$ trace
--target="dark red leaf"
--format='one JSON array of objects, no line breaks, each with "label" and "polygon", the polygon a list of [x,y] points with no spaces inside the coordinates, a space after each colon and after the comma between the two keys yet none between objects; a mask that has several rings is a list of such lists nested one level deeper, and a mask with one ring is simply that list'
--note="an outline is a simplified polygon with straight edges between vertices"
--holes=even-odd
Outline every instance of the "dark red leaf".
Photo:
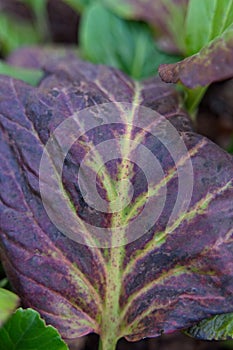
[{"label": "dark red leaf", "polygon": [[218,37],[207,46],[202,49],[199,53],[189,57],[175,64],[164,64],[159,67],[159,74],[163,81],[170,83],[176,83],[179,81],[189,88],[194,88],[198,86],[205,86],[215,82],[233,77],[233,25],[228,30],[223,33],[222,36]]},{"label": "dark red leaf", "polygon": [[[20,296],[24,306],[32,307],[39,311],[47,322],[58,328],[64,338],[71,339],[92,332],[100,334],[107,349],[113,349],[116,340],[124,336],[133,341],[145,337],[150,337],[188,327],[200,320],[215,314],[233,312],[233,162],[232,157],[207,139],[193,132],[189,118],[181,108],[178,93],[155,77],[139,85],[115,69],[94,65],[73,59],[69,61],[57,59],[46,65],[46,76],[37,89],[7,77],[0,77],[1,162],[2,166],[0,181],[1,205],[0,247],[1,257],[12,285]],[[166,187],[167,193],[161,214],[147,231],[146,221],[141,237],[127,244],[112,248],[91,247],[70,239],[58,230],[49,218],[42,203],[39,185],[39,167],[45,143],[61,123],[77,112],[92,106],[93,116],[104,102],[136,103],[147,108],[139,117],[145,128],[134,127],[129,134],[129,115],[120,111],[120,122],[112,124],[111,113],[101,116],[110,122],[108,127],[94,127],[73,144],[64,162],[62,177],[63,198],[65,202],[54,201],[49,203],[58,212],[61,225],[67,220],[63,203],[69,203],[73,215],[83,222],[110,229],[113,222],[119,225],[119,214],[97,212],[87,205],[77,182],[77,173],[81,162],[89,148],[111,139],[116,140],[116,150],[121,144],[122,158],[132,159],[131,150],[127,147],[129,139],[136,140],[150,151],[147,157],[136,158],[136,164],[126,164],[120,159],[111,158],[103,168],[104,181],[101,176],[96,178],[98,190],[105,199],[114,188],[114,184],[128,178],[135,189],[131,208],[142,210],[148,195],[154,202],[155,206],[160,203],[160,192]],[[174,141],[160,125],[162,116],[178,130],[178,134],[187,147],[187,155],[173,160]],[[144,169],[139,166],[142,162],[151,169],[158,160],[164,175],[158,183],[155,172],[151,172],[150,183],[145,182]],[[154,127],[172,146],[169,150],[151,134]],[[190,156],[193,172],[193,187],[185,181],[190,175],[185,166],[188,161],[186,157]],[[171,214],[179,195],[180,190],[183,194],[176,218],[170,223]],[[42,180],[48,184],[48,201],[56,195],[50,187],[54,178],[50,176]],[[55,152],[61,146],[60,141],[67,143],[71,140],[60,133],[61,139],[54,139]],[[76,121],[81,131],[87,120],[81,116]],[[58,157],[53,159],[55,172],[59,167],[59,152]],[[139,223],[128,234],[133,237]],[[93,169],[97,158],[93,157],[90,164]],[[125,210],[120,217],[123,221],[128,214]],[[146,219],[153,219],[153,209]],[[106,154],[111,156],[109,147],[105,147]],[[134,113],[132,121],[137,121]],[[181,174],[184,179],[179,183]],[[186,201],[190,194],[190,203]],[[187,202],[188,208],[183,210]]]}]

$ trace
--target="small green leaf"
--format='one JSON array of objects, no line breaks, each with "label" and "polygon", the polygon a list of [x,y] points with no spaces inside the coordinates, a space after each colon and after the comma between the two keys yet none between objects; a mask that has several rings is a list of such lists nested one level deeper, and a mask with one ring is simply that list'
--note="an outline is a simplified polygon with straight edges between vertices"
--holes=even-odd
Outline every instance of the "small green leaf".
[{"label": "small green leaf", "polygon": [[233,20],[233,0],[207,0],[203,1],[195,0],[190,0],[188,7],[186,21],[186,52],[187,56],[193,55],[199,51],[211,41],[220,35],[232,24]]},{"label": "small green leaf", "polygon": [[112,66],[122,70],[136,79],[140,79],[154,75],[159,65],[165,62],[176,62],[180,57],[164,54],[156,48],[153,36],[151,31],[146,24],[122,19],[117,16],[100,4],[94,4],[87,8],[83,15],[80,30],[80,40],[82,52],[85,58],[95,63],[100,63]]},{"label": "small green leaf", "polygon": [[[5,322],[10,315],[11,315],[18,305],[19,301],[19,297],[15,294],[7,290],[0,288],[0,326]],[[2,350],[3,348],[0,347]]]},{"label": "small green leaf", "polygon": [[46,326],[45,322],[41,319],[39,314],[35,310],[31,309],[25,309],[19,308],[12,316],[8,321],[0,330],[0,349],[9,350],[49,350],[68,350],[67,346],[61,338],[58,332],[54,327],[50,326]]},{"label": "small green leaf", "polygon": [[42,77],[43,77],[43,73],[41,70],[33,69],[29,69],[18,67],[12,66],[0,60],[0,74],[5,75],[7,75],[24,81],[31,85],[36,86],[39,82]]},{"label": "small green leaf", "polygon": [[225,340],[233,338],[233,313],[227,313],[229,314],[225,314],[217,315],[209,319],[206,319],[202,321],[196,325],[190,328],[187,332],[187,334],[199,339],[206,340]]},{"label": "small green leaf", "polygon": [[5,55],[23,45],[28,45],[40,42],[40,37],[34,27],[31,23],[25,21],[15,20],[15,18],[1,12],[0,17],[0,51]]}]

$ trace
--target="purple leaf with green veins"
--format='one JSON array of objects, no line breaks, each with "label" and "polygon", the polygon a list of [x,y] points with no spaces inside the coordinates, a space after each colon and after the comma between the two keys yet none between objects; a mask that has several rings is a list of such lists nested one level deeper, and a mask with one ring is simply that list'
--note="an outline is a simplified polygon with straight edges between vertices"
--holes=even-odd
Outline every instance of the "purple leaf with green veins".
[{"label": "purple leaf with green veins", "polygon": [[[37,89],[7,77],[1,77],[0,113],[1,123],[1,224],[0,247],[1,257],[9,279],[22,300],[23,306],[36,308],[47,322],[57,328],[64,339],[72,339],[91,332],[100,333],[102,350],[114,350],[117,340],[122,337],[135,341],[144,337],[151,337],[189,327],[201,320],[214,315],[233,311],[233,158],[210,141],[194,132],[187,114],[181,109],[179,95],[173,88],[154,78],[138,84],[114,68],[97,66],[73,59],[69,61],[57,59],[46,65],[46,76]],[[92,236],[88,230],[91,226],[104,233],[108,230],[105,238],[114,244],[120,238],[114,234],[116,226],[126,232],[130,243],[106,248],[97,245],[99,237]],[[76,232],[78,239],[72,240],[57,229],[45,210],[49,205],[59,225],[70,224]],[[151,199],[153,204],[146,219],[141,235],[136,240],[132,239],[140,224],[133,224]],[[87,201],[92,194],[88,186],[99,193],[99,202],[104,199],[108,211],[99,211]],[[48,162],[48,176],[39,178],[42,154]],[[79,175],[80,168],[96,174],[96,187],[85,173]],[[128,205],[119,211],[111,211],[117,198]],[[176,149],[184,145],[188,149],[186,154],[175,159]],[[112,118],[112,112],[105,103],[111,103],[118,118],[115,124]],[[162,204],[160,215],[155,219],[153,210]],[[47,190],[42,204],[40,188],[44,185]],[[173,210],[180,199],[176,217],[171,221]],[[58,129],[71,120],[72,129]],[[88,117],[94,124],[84,133]],[[177,129],[178,140],[166,132]],[[55,192],[53,188],[61,172],[62,177]],[[75,139],[75,128],[84,134]],[[48,148],[44,149],[52,135],[53,141]],[[87,168],[81,168],[88,154]],[[85,186],[80,186],[79,179],[81,175]],[[106,146],[102,155],[101,146],[105,141]],[[129,231],[125,228],[132,223],[133,230]],[[63,144],[69,149],[64,156]],[[147,220],[154,223],[147,228]],[[63,156],[65,164],[59,166]],[[141,165],[150,170],[147,174]],[[80,244],[81,237],[87,244]],[[163,194],[166,200],[160,203]],[[114,139],[115,149],[110,143]],[[76,113],[76,119],[69,118]],[[64,135],[68,130],[70,137]],[[114,156],[118,150],[120,156]],[[78,226],[72,224],[75,219]],[[105,112],[98,116],[98,111]]]}]

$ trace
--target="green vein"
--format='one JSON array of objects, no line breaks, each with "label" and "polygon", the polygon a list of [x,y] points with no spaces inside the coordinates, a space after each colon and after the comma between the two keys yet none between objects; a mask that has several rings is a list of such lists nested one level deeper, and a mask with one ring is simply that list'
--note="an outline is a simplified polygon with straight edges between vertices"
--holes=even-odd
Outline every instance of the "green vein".
[{"label": "green vein", "polygon": [[92,298],[88,301],[91,302],[95,301],[97,307],[101,312],[102,308],[102,301],[98,292],[94,287],[92,283],[88,280],[85,274],[81,272],[81,270],[77,268],[76,267],[75,265],[71,263],[71,261],[67,259],[60,249],[53,245],[53,249],[49,250],[48,252],[53,259],[58,261],[65,266],[69,266],[68,276],[69,274],[73,281],[76,281],[77,285],[79,288],[83,288],[83,291],[86,295],[87,298],[91,292]]},{"label": "green vein", "polygon": [[[103,314],[103,318],[101,336],[106,348],[111,348],[112,341],[119,338],[119,318],[120,310],[119,301],[121,289],[123,269],[122,268],[125,252],[125,247],[122,243],[118,241],[118,237],[112,236],[112,243],[113,246],[110,251],[110,258],[107,266],[108,274],[107,272],[106,291],[106,298],[105,309]],[[127,159],[131,151],[131,146],[130,146],[132,130],[133,130],[133,119],[138,105],[140,101],[140,90],[139,85],[136,85],[134,98],[131,113],[127,116],[126,125],[126,130],[122,152],[123,161],[120,168],[118,170],[117,178],[120,179],[126,178],[128,174],[127,162],[124,162],[124,158]],[[117,223],[122,222],[122,212],[113,215],[111,224],[114,228]],[[122,193],[126,190],[123,185],[123,189],[120,181],[119,192]],[[115,246],[119,243],[121,243],[122,246]]]},{"label": "green vein", "polygon": [[[176,267],[164,273],[155,280],[154,280],[130,296],[126,305],[123,309],[121,315],[121,323],[123,324],[125,316],[132,305],[137,299],[150,290],[152,290],[155,285],[159,284],[167,279],[174,276],[178,276],[184,274],[190,274],[195,273],[207,275],[212,276],[216,274],[212,271],[203,271],[194,267],[190,266],[181,266],[177,265]],[[199,212],[199,214],[204,212],[204,210],[208,208],[209,203],[218,195],[228,189],[232,187],[232,179],[223,186],[212,193],[208,193],[205,198],[198,202],[193,209],[197,209]],[[204,248],[200,255],[206,255],[208,252],[210,250],[217,246],[217,247],[230,239],[233,233],[233,229],[230,229],[223,238],[221,237],[210,246]],[[157,304],[153,304],[150,308],[147,309],[135,319],[127,326],[128,332],[132,331],[129,326],[137,320],[137,323],[152,312],[156,310],[161,305]],[[191,262],[195,261],[199,258],[195,257],[191,261]],[[170,302],[167,306],[171,306]],[[139,258],[135,261],[138,262]],[[165,308],[164,304],[162,307]]]},{"label": "green vein", "polygon": [[[175,276],[176,277],[184,274],[188,274],[190,275],[193,273],[187,267],[178,265],[168,271],[163,272],[157,279],[152,281],[146,285],[143,285],[143,287],[132,294],[130,296],[127,300],[127,303],[122,310],[120,318],[123,323],[123,321],[125,316],[132,305],[137,299],[151,290],[157,285],[161,284],[168,279]],[[155,305],[152,306],[155,307]]]},{"label": "green vein", "polygon": [[[118,179],[120,179],[120,185],[118,188],[120,194],[127,193],[128,193],[129,188],[125,188],[125,182],[121,181],[128,178],[129,171],[128,159],[130,159],[130,154],[135,147],[134,145],[132,149],[131,141],[132,139],[132,134],[134,127],[133,120],[134,122],[135,113],[137,113],[138,106],[140,105],[140,93],[141,93],[139,84],[135,82],[135,92],[134,99],[132,104],[132,108],[129,114],[127,114],[127,119],[125,120],[126,126],[125,134],[124,136],[124,140],[121,151],[122,151],[122,160],[119,167],[118,168]],[[122,225],[124,222],[124,210],[123,210],[113,217],[114,222],[118,222]],[[125,116],[125,111],[123,115]],[[132,170],[132,167],[129,168]]]},{"label": "green vein", "polygon": [[[51,250],[52,255],[55,256],[55,252],[58,252],[59,261],[63,260],[70,268],[70,272],[74,270],[74,273],[72,273],[72,277],[77,281],[79,288],[83,288],[83,289],[88,296],[88,292],[92,291],[93,300],[98,301],[96,305],[98,309],[102,309],[102,302],[100,296],[91,283],[83,273],[78,269],[74,269],[73,264],[69,261],[61,250],[57,247],[55,245],[47,235],[46,236],[51,243],[53,247]],[[17,100],[23,111],[23,113],[26,117],[26,111],[21,101],[18,96],[17,92],[15,88],[14,81],[11,79],[10,81],[13,92]],[[44,232],[35,218],[34,215],[31,216],[32,211],[26,200],[25,204],[28,210],[29,218],[33,220],[38,227]],[[32,130],[27,130],[35,136],[40,144],[44,146],[40,139],[38,134],[36,131],[32,122],[30,123]],[[105,272],[106,273],[104,260],[99,250],[94,250],[98,255],[99,260]],[[68,199],[69,203],[72,204],[64,188],[62,182],[58,181],[61,188],[61,191],[64,195],[66,199]],[[49,155],[48,155],[52,163],[55,173],[59,180],[59,177],[55,165]],[[83,227],[83,222],[84,221],[80,220],[82,225]],[[77,275],[78,275],[80,279],[77,279]],[[72,205],[70,206],[72,209]],[[86,231],[86,226],[85,229]]]},{"label": "green vein", "polygon": [[130,210],[127,214],[126,220],[129,220],[137,214],[140,208],[145,204],[148,199],[154,196],[158,195],[159,191],[165,186],[169,183],[169,181],[175,177],[177,173],[177,167],[184,165],[187,160],[188,160],[197,153],[200,149],[201,148],[205,146],[206,142],[207,141],[203,140],[200,142],[188,152],[188,154],[180,158],[180,159],[176,164],[174,167],[169,170],[167,175],[163,177],[163,179],[157,184],[156,184],[154,188],[150,189],[148,193],[143,193],[139,196],[134,204]]},{"label": "green vein", "polygon": [[176,229],[180,226],[183,221],[190,223],[197,215],[202,215],[207,211],[208,207],[211,202],[215,197],[231,187],[232,187],[232,179],[223,186],[210,193],[209,192],[200,200],[188,211],[182,215],[170,226],[164,231],[156,233],[154,237],[143,249],[143,251],[137,252],[135,256],[131,260],[125,269],[124,277],[125,277],[132,272],[133,268],[135,268],[138,261],[147,256],[151,252],[157,248],[159,248],[165,242],[167,237]]},{"label": "green vein", "polygon": [[[11,267],[27,280],[34,284],[39,286],[43,289],[49,290],[48,291],[52,294],[54,294],[58,296],[58,298],[64,299],[66,302],[67,303],[62,305],[67,309],[68,307],[68,305],[70,305],[76,309],[76,310],[85,315],[85,319],[88,321],[89,319],[89,324],[93,326],[94,323],[95,325],[96,320],[95,320],[89,315],[88,315],[86,311],[82,309],[75,303],[71,300],[66,297],[55,290],[50,288],[44,284],[38,281],[33,278],[28,276],[20,270],[18,268],[11,260],[10,261],[7,255],[4,255],[4,256],[8,263]],[[15,244],[15,242],[11,242],[14,244]]]},{"label": "green vein", "polygon": [[[177,303],[179,299],[185,298],[199,301],[208,300],[210,299],[213,300],[213,295],[199,296],[198,298],[194,295],[187,295],[184,294],[179,296],[179,298],[172,301],[169,300],[167,303],[163,304],[156,304],[158,305],[153,304],[147,309],[137,317],[128,325],[127,324],[127,328],[123,330],[124,334],[128,333],[132,334],[134,329],[138,330],[140,322],[141,321],[155,311],[157,312],[160,310],[164,311],[165,309],[169,309],[173,305]],[[224,298],[220,296],[218,297],[214,297],[215,300],[220,300],[224,299]],[[155,323],[156,321],[156,315],[155,317]],[[132,327],[129,326],[133,325],[132,326]]]},{"label": "green vein", "polygon": [[[196,266],[191,266],[191,263],[199,259],[199,257],[195,257],[190,260],[188,265],[184,266],[178,265],[171,269],[162,273],[158,278],[145,285],[141,289],[130,295],[130,296],[127,300],[128,302],[124,307],[121,314],[121,322],[123,323],[125,317],[128,311],[133,304],[136,300],[143,297],[143,294],[146,294],[148,291],[153,290],[154,286],[161,284],[172,277],[176,277],[184,275],[193,275],[193,273],[200,275],[210,276],[214,276],[215,272],[211,270],[207,271],[202,270],[199,268],[194,267]],[[146,309],[144,313],[140,314],[136,320],[139,318],[140,320],[142,319],[156,309],[160,304],[154,304],[148,309]],[[201,254],[202,255],[207,253],[206,249],[204,248]],[[212,249],[212,245],[208,250]],[[168,306],[171,306],[170,302]]]},{"label": "green vein", "polygon": [[[163,178],[149,193],[150,197],[156,195],[163,186],[167,185],[167,184],[177,173],[177,167],[175,166],[169,170],[168,175]],[[201,148],[205,146],[206,142],[207,141],[203,140],[196,145],[196,146],[189,150],[189,154],[181,158],[177,163],[178,166],[181,166],[186,163],[184,162],[196,154]],[[145,255],[137,251],[135,256],[133,258],[131,264],[130,264],[126,267],[125,274],[126,274],[131,271],[131,270],[136,263],[135,259],[139,258],[139,259]],[[164,239],[164,232],[158,232],[154,238],[155,242],[154,241],[155,244],[154,249],[158,243],[158,248],[161,244],[160,241]],[[135,211],[136,212],[144,203],[145,199],[144,194],[140,197],[139,197],[138,201],[135,205],[135,208],[130,209]],[[133,214],[130,211],[129,215],[132,217]]]}]

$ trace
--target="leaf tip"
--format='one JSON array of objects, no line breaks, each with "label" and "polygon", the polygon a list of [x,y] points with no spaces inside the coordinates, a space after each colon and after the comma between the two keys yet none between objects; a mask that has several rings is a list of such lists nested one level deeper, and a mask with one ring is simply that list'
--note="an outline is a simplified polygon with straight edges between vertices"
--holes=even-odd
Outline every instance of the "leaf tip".
[{"label": "leaf tip", "polygon": [[159,75],[162,80],[167,83],[177,83],[179,80],[179,76],[176,64],[161,64],[158,69]]}]

